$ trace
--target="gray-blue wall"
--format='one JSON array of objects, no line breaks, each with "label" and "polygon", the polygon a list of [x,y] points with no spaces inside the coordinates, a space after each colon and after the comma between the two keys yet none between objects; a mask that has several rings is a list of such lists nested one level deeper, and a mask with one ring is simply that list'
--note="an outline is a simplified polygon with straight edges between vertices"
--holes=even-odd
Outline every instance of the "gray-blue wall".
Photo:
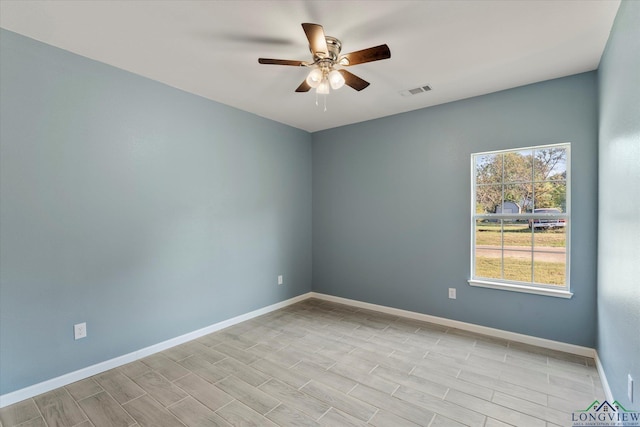
[{"label": "gray-blue wall", "polygon": [[[622,1],[599,70],[600,117],[599,152],[599,189],[598,320],[597,349],[614,397],[627,408],[640,409],[640,285],[638,281],[640,277],[640,1]],[[627,374],[632,375],[635,381],[635,393],[633,405],[627,397]]]},{"label": "gray-blue wall", "polygon": [[[315,291],[589,347],[595,344],[596,315],[597,173],[597,80],[595,71],[362,123],[315,133],[313,139],[313,285]],[[572,300],[473,287],[467,285],[470,269],[470,154],[477,152],[571,141],[572,201],[571,279]],[[457,288],[457,300],[448,299],[448,287]]]},{"label": "gray-blue wall", "polygon": [[[251,115],[3,30],[0,35],[1,48],[0,75],[0,186],[0,395],[166,340],[311,290],[311,136],[305,132]],[[74,342],[73,324],[87,321],[88,338]],[[278,274],[284,274],[285,286],[277,286]]]}]

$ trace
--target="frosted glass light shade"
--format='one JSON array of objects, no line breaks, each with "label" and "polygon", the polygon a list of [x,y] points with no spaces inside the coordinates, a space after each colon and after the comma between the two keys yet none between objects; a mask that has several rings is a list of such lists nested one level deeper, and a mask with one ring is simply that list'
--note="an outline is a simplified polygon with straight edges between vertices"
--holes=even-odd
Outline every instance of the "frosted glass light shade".
[{"label": "frosted glass light shade", "polygon": [[319,85],[317,87],[317,93],[320,94],[329,94],[330,92],[330,85],[327,79],[323,79]]},{"label": "frosted glass light shade", "polygon": [[312,69],[308,76],[307,75],[306,81],[309,86],[313,88],[317,88],[321,83],[323,79],[323,74],[322,70],[318,68],[313,68],[315,69]]},{"label": "frosted glass light shade", "polygon": [[329,74],[328,78],[331,86],[334,90],[336,90],[344,86],[345,82],[345,80],[341,73],[337,70],[332,70]]}]

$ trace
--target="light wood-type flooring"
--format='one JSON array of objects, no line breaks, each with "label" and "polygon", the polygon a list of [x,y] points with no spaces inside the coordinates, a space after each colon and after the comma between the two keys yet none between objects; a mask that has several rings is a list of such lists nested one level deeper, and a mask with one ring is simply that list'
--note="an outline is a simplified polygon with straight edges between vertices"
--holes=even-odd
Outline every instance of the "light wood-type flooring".
[{"label": "light wood-type flooring", "polygon": [[436,325],[314,299],[309,299],[89,378],[1,409],[0,417],[3,427],[78,426],[200,427],[211,426],[462,426],[570,426],[572,412],[586,409],[595,399],[604,400],[604,393],[592,359],[484,336]]}]

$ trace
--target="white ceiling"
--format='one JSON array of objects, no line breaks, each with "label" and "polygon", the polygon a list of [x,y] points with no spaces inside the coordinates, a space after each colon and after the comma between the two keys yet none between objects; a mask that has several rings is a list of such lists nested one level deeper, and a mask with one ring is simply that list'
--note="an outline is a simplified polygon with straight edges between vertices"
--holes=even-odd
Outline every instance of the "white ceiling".
[{"label": "white ceiling", "polygon": [[[200,1],[182,0],[78,1],[0,0],[0,27],[249,112],[311,132],[372,119],[528,84],[597,69],[619,4],[620,0],[573,0],[341,1]],[[370,86],[361,92],[345,87],[326,96],[327,112],[323,111],[322,95],[317,108],[315,92],[293,93],[309,72],[306,68],[257,64],[257,57],[303,60],[311,60],[307,40],[301,26],[304,21],[323,25],[326,34],[341,39],[345,53],[387,43],[391,51],[391,59],[349,67],[349,71],[370,82]],[[432,85],[432,91],[408,97],[401,96],[398,92],[426,84]]]}]

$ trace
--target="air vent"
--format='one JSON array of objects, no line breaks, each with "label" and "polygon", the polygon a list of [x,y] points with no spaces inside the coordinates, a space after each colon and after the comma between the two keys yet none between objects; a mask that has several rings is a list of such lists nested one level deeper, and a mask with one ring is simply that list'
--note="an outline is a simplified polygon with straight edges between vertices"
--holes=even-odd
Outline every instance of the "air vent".
[{"label": "air vent", "polygon": [[424,86],[406,90],[400,91],[401,96],[410,96],[415,95],[426,92],[431,90],[431,87],[428,85],[424,85]]}]

